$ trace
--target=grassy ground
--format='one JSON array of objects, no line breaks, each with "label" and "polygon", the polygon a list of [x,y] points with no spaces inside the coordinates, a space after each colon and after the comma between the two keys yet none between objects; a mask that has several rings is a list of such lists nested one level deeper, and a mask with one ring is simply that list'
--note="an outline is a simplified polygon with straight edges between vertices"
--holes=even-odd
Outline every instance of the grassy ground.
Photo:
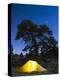
[{"label": "grassy ground", "polygon": [[58,64],[56,59],[52,59],[48,62],[45,62],[41,61],[40,64],[41,65],[47,69],[47,71],[45,72],[38,72],[40,73],[36,72],[28,73],[29,74],[25,73],[17,73],[16,71],[16,67],[12,67],[12,76],[23,76],[34,75],[38,75],[51,74],[57,74],[58,72]]}]

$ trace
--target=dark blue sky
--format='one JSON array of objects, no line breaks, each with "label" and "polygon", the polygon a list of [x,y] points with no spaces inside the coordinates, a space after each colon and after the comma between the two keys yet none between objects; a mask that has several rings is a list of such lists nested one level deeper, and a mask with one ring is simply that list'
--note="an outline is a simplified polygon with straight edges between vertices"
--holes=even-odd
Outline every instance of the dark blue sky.
[{"label": "dark blue sky", "polygon": [[14,49],[14,53],[19,53],[17,54],[21,53],[22,49],[23,47],[24,49],[24,42],[19,40],[15,40],[17,29],[17,25],[23,20],[27,19],[31,20],[35,23],[39,25],[42,24],[47,24],[49,27],[53,32],[53,34],[56,40],[58,40],[58,7],[54,6],[40,6],[42,5],[38,6],[34,5],[30,5],[16,4],[12,4],[11,9],[11,36],[12,44]]}]

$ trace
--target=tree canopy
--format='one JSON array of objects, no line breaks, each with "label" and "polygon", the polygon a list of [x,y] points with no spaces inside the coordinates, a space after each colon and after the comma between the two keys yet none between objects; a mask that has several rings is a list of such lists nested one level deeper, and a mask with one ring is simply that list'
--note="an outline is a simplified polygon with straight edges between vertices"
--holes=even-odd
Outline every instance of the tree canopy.
[{"label": "tree canopy", "polygon": [[23,39],[25,41],[26,45],[24,49],[22,50],[25,51],[29,50],[31,53],[33,51],[34,54],[38,54],[39,53],[39,49],[41,49],[41,52],[45,52],[50,49],[54,47],[56,47],[57,41],[54,39],[53,34],[49,27],[48,26],[44,24],[42,25],[38,25],[34,23],[30,20],[24,20],[19,24],[18,25],[16,36],[16,40]]}]

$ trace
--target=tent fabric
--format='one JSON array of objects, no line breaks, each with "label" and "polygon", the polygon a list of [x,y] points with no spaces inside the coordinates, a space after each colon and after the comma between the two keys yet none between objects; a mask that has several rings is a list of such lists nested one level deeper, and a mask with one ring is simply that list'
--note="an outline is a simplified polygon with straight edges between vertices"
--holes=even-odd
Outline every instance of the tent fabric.
[{"label": "tent fabric", "polygon": [[47,69],[46,69],[39,64],[35,61],[31,60],[28,61],[22,66],[16,69],[17,73],[18,72],[26,73],[24,72],[28,73],[33,72],[38,72],[47,71]]}]

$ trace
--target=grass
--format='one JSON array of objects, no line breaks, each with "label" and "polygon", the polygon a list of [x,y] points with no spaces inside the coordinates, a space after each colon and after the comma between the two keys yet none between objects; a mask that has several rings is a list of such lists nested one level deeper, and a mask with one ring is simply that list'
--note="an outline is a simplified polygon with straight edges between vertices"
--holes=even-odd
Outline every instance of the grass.
[{"label": "grass", "polygon": [[50,62],[46,62],[40,61],[42,66],[43,66],[49,71],[43,72],[37,72],[25,73],[20,73],[16,72],[16,68],[18,67],[12,67],[12,76],[26,76],[35,75],[39,75],[52,74],[57,74],[58,72],[58,64],[56,60],[57,59],[51,59],[51,61]]}]

